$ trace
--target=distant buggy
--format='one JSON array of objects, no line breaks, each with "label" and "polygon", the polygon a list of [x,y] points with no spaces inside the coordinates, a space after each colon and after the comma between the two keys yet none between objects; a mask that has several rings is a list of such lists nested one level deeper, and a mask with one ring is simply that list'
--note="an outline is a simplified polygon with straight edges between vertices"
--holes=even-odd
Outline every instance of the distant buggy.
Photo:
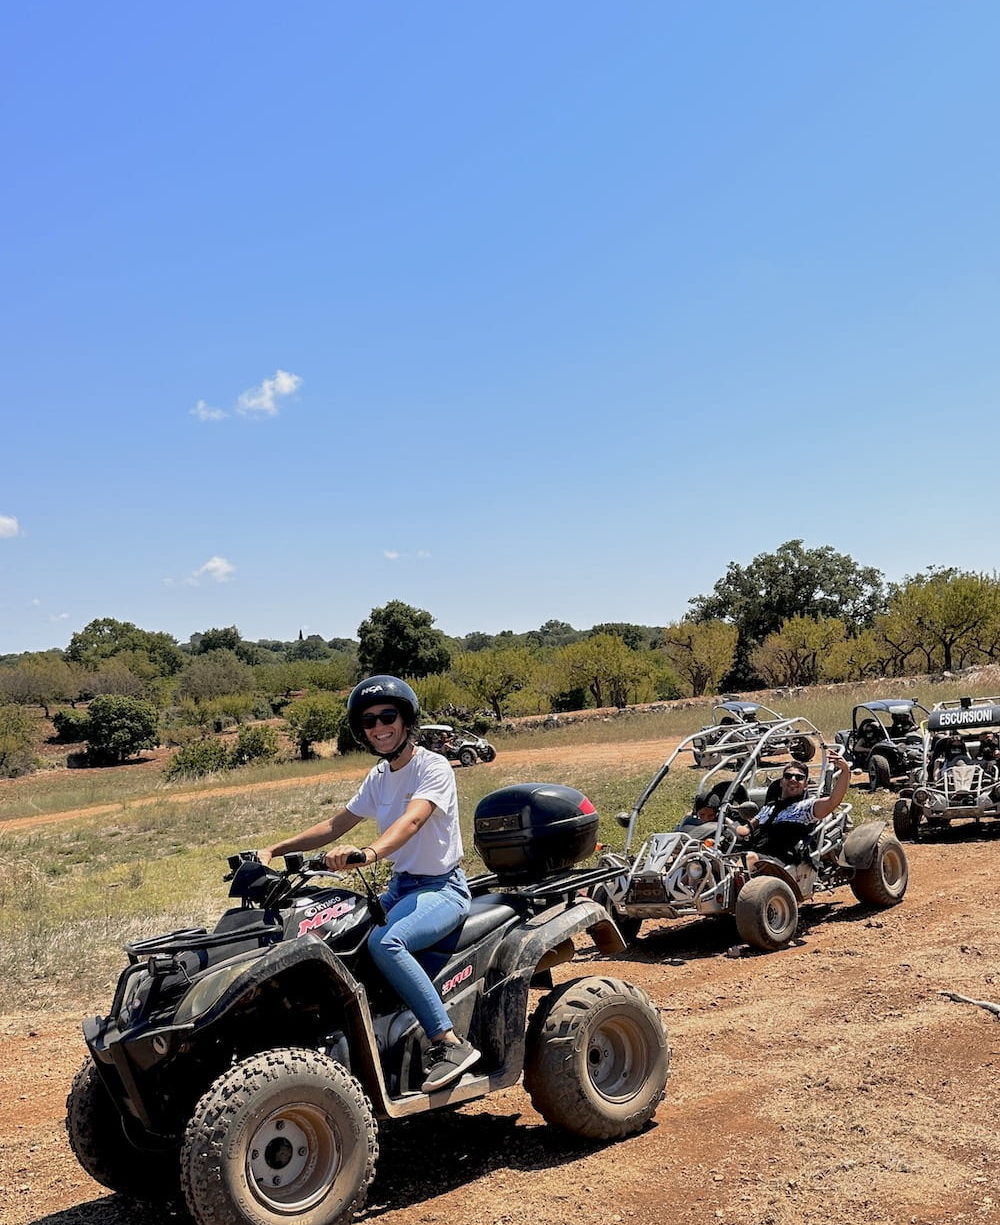
[{"label": "distant buggy", "polygon": [[496,748],[484,738],[473,733],[457,730],[452,725],[436,724],[423,724],[419,730],[418,744],[441,754],[463,766],[475,765],[477,761],[490,762],[496,758]]},{"label": "distant buggy", "polygon": [[911,781],[920,766],[923,756],[923,736],[918,725],[930,714],[919,702],[909,698],[885,698],[857,704],[852,711],[852,727],[837,732],[835,738],[852,768],[867,771],[871,791],[887,788],[894,783]]},{"label": "distant buggy", "polygon": [[815,747],[809,738],[789,729],[789,722],[784,716],[760,703],[733,699],[728,699],[713,706],[714,723],[701,729],[691,740],[691,751],[695,765],[711,769],[723,763],[737,764],[747,759],[766,734],[769,754],[788,753],[795,759],[805,763],[815,754]]}]

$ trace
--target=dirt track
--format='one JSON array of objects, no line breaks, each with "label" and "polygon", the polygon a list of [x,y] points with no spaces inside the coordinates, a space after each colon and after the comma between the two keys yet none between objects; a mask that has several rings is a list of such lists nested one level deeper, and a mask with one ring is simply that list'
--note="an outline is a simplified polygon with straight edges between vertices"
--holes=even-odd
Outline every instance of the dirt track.
[{"label": "dirt track", "polygon": [[[729,959],[733,929],[719,921],[648,925],[636,950],[610,964],[585,951],[566,975],[609,972],[644,986],[664,1012],[675,1054],[668,1096],[647,1132],[613,1147],[596,1149],[560,1137],[543,1125],[518,1088],[445,1116],[383,1131],[381,1163],[364,1218],[386,1225],[438,1222],[449,1225],[583,1225],[728,1222],[740,1225],[830,1225],[929,1225],[1000,1222],[1000,1025],[986,1011],[942,999],[941,990],[1000,1001],[1000,911],[994,883],[1000,875],[1000,830],[975,837],[971,828],[911,849],[911,885],[904,904],[888,912],[866,913],[843,888],[829,905],[806,907],[798,941],[782,953]],[[69,1155],[62,1131],[63,1102],[70,1078],[84,1055],[77,1016],[38,1015],[0,1019],[0,1220],[6,1225],[163,1225],[168,1215],[133,1208],[88,1180]]]}]

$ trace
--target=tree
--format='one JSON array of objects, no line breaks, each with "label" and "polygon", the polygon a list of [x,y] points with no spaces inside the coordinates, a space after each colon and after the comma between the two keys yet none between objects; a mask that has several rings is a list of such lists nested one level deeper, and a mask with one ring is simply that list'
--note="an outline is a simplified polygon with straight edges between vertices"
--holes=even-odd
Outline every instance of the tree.
[{"label": "tree", "polygon": [[289,734],[296,741],[301,758],[305,760],[311,756],[313,743],[331,740],[337,737],[345,716],[345,703],[330,693],[320,692],[305,695],[289,704],[284,711]]},{"label": "tree", "polygon": [[880,627],[887,637],[892,636],[899,648],[922,653],[928,672],[937,666],[949,670],[988,655],[994,639],[994,628],[1000,620],[1000,584],[995,577],[948,568],[931,567],[927,572],[908,577],[892,590],[888,615]]},{"label": "tree", "polygon": [[721,619],[736,625],[739,635],[733,668],[724,683],[737,687],[751,684],[756,679],[750,661],[751,651],[792,617],[838,617],[850,636],[869,626],[886,604],[883,576],[876,568],[859,566],[850,556],[836,552],[831,546],[804,549],[802,540],[792,540],[780,545],[774,553],[760,553],[746,568],[732,561],[709,595],[699,595],[690,600],[693,618],[699,621]]},{"label": "tree", "polygon": [[651,648],[659,637],[659,630],[654,627],[650,627],[629,623],[602,623],[592,627],[588,633],[591,637],[603,634],[611,634],[621,638],[631,650],[643,650]]},{"label": "tree", "polygon": [[301,638],[290,646],[286,654],[286,659],[291,662],[300,661],[321,661],[330,658],[332,652],[326,641],[319,634],[312,634],[304,638]]},{"label": "tree", "polygon": [[228,694],[254,691],[256,683],[253,670],[239,660],[232,650],[215,650],[195,657],[189,663],[178,684],[177,691],[179,696],[192,698],[195,702],[213,699]]},{"label": "tree", "polygon": [[37,720],[22,707],[14,705],[0,705],[0,778],[11,778],[30,772],[34,767],[33,747],[38,727]]},{"label": "tree", "polygon": [[770,685],[812,685],[819,679],[821,659],[837,644],[844,641],[846,634],[843,622],[836,618],[793,617],[788,619],[778,631],[769,635],[751,654],[751,663],[757,675]]},{"label": "tree", "polygon": [[433,615],[398,600],[392,600],[382,608],[375,608],[359,627],[359,664],[366,675],[385,674],[400,676],[421,677],[448,670],[450,654],[445,643],[443,631],[433,628]]},{"label": "tree", "polygon": [[89,734],[88,739],[88,756],[96,763],[117,764],[133,756],[143,749],[155,747],[157,743],[158,715],[152,703],[141,699],[123,696],[105,695],[93,699],[88,709]]},{"label": "tree", "polygon": [[731,669],[734,660],[738,634],[737,626],[718,620],[698,622],[686,620],[667,626],[663,632],[663,653],[677,675],[689,689],[692,696],[699,696],[711,691],[716,691],[721,678]]},{"label": "tree", "polygon": [[[173,637],[167,633],[141,630],[132,623],[118,621],[112,618],[93,620],[82,630],[73,635],[65,653],[67,659],[94,671],[102,662],[126,653],[145,656],[155,675],[174,675],[184,666],[185,658]],[[135,671],[131,662],[127,665]]]},{"label": "tree", "polygon": [[220,628],[211,628],[191,637],[192,646],[195,654],[202,654],[215,650],[226,649],[235,652],[242,640],[239,629],[235,626]]},{"label": "tree", "polygon": [[38,705],[42,707],[46,718],[49,718],[51,704],[63,701],[74,702],[80,693],[81,681],[79,668],[66,662],[59,651],[22,654],[14,667],[0,669],[0,699],[24,705]]},{"label": "tree", "polygon": [[568,645],[582,638],[584,633],[575,629],[569,623],[554,619],[549,619],[539,629],[527,631],[524,636],[526,643],[533,646],[542,647],[556,647]]},{"label": "tree", "polygon": [[457,657],[452,668],[452,674],[456,682],[471,694],[476,703],[490,706],[498,722],[504,718],[504,704],[509,697],[527,686],[532,674],[532,654],[524,647],[489,648],[474,652],[465,652]]},{"label": "tree", "polygon": [[620,709],[637,700],[640,687],[649,682],[651,675],[650,661],[640,654],[629,649],[620,637],[608,634],[585,638],[562,649],[558,657],[567,671],[570,686],[585,686],[591,693],[598,708],[612,704]]}]

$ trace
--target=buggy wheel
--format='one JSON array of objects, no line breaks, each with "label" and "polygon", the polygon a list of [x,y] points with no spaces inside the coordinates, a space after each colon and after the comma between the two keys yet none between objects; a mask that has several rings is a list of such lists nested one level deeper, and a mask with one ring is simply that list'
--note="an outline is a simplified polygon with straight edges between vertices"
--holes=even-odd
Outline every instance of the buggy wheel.
[{"label": "buggy wheel", "polygon": [[533,1105],[546,1121],[577,1135],[593,1139],[617,1139],[637,1132],[648,1122],[664,1094],[669,1068],[669,1049],[660,1016],[645,993],[630,984],[611,978],[587,977],[560,985],[540,1003],[529,1023],[524,1083]]},{"label": "buggy wheel", "polygon": [[306,1049],[274,1049],[240,1061],[219,1077],[199,1101],[187,1128],[181,1155],[181,1171],[187,1207],[196,1221],[218,1225],[277,1225],[294,1217],[297,1225],[331,1225],[348,1221],[363,1204],[378,1153],[377,1135],[371,1108],[358,1081],[331,1058]]},{"label": "buggy wheel", "polygon": [[880,907],[889,907],[901,901],[905,893],[908,880],[908,866],[905,852],[896,837],[888,830],[884,830],[877,841],[872,862],[868,868],[857,870],[850,882],[850,887],[856,898],[863,903]]},{"label": "buggy wheel", "polygon": [[896,838],[902,841],[908,839],[916,840],[915,835],[919,817],[919,812],[915,813],[910,801],[905,799],[899,799],[893,807],[893,830]]},{"label": "buggy wheel", "polygon": [[747,943],[766,950],[776,950],[787,944],[795,934],[798,921],[798,903],[789,884],[773,876],[757,876],[748,881],[740,891],[736,899],[735,920],[739,935]]},{"label": "buggy wheel", "polygon": [[465,767],[472,766],[477,761],[477,754],[473,748],[466,746],[461,749],[458,754],[458,760],[461,766]]},{"label": "buggy wheel", "polygon": [[497,756],[495,747],[488,743],[481,751],[481,757],[484,762],[488,763],[493,761]]},{"label": "buggy wheel", "polygon": [[890,764],[886,758],[879,754],[872,754],[868,760],[867,766],[869,781],[869,789],[873,792],[882,789],[886,789],[890,786],[891,778]]},{"label": "buggy wheel", "polygon": [[598,885],[593,889],[591,894],[592,898],[603,906],[614,921],[627,945],[633,944],[638,937],[643,921],[644,920],[619,913],[615,908],[604,885]]},{"label": "buggy wheel", "polygon": [[125,1134],[121,1117],[92,1060],[88,1058],[74,1078],[67,1100],[66,1127],[71,1148],[81,1166],[93,1179],[111,1190],[128,1197],[158,1202],[165,1197],[176,1198],[178,1193],[177,1150],[146,1150],[135,1145]]},{"label": "buggy wheel", "polygon": [[816,750],[815,744],[806,736],[795,736],[790,743],[789,750],[790,756],[796,761],[802,763],[808,762],[815,756]]}]

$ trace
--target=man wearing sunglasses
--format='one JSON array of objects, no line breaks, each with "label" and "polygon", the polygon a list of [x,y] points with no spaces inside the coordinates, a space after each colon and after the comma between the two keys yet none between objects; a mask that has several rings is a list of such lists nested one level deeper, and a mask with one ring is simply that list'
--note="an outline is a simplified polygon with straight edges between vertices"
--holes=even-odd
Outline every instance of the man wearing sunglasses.
[{"label": "man wearing sunglasses", "polygon": [[[457,1079],[480,1058],[480,1051],[456,1035],[436,988],[413,954],[432,946],[457,927],[469,912],[472,897],[460,864],[463,854],[454,771],[445,757],[415,744],[420,712],[417,695],[403,680],[389,676],[375,676],[361,682],[351,693],[347,706],[348,723],[357,742],[379,758],[351,800],[327,819],[259,853],[262,863],[293,851],[307,851],[338,842],[325,856],[330,871],[345,869],[349,855],[363,853],[366,865],[388,858],[394,866],[387,890],[381,898],[387,914],[386,925],[374,928],[367,942],[373,961],[422,1025],[431,1042],[423,1090],[432,1093]],[[377,833],[364,848],[338,841],[365,818],[375,820]]]},{"label": "man wearing sunglasses", "polygon": [[785,860],[792,855],[794,847],[812,832],[818,822],[833,812],[845,798],[850,782],[851,771],[839,745],[827,748],[827,762],[836,772],[831,794],[824,797],[807,796],[808,768],[797,762],[790,762],[784,767],[781,777],[781,790],[779,798],[763,806],[757,815],[738,829],[741,835],[750,839],[754,851]]}]

